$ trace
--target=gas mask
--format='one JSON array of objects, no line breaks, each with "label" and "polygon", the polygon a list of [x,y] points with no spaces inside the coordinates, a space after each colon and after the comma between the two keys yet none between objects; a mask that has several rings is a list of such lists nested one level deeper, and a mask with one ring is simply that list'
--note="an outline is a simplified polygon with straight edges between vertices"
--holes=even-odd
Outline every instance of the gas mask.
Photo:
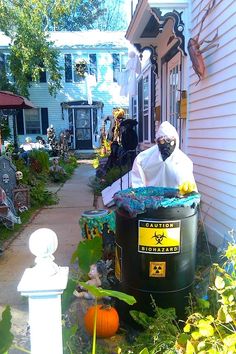
[{"label": "gas mask", "polygon": [[162,157],[163,161],[165,161],[173,152],[176,146],[176,139],[173,137],[169,137],[163,136],[165,137],[159,137],[157,140],[158,147]]}]

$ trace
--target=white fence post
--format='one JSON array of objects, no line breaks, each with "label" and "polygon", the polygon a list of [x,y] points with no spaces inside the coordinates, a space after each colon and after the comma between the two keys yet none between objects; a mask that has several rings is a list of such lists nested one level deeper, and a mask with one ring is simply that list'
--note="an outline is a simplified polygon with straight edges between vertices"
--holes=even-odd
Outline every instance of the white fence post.
[{"label": "white fence post", "polygon": [[35,263],[37,264],[32,268],[27,268],[24,273],[17,289],[22,295],[29,297],[29,319],[31,347],[31,354],[63,354],[62,332],[61,311],[61,295],[67,286],[69,267],[60,267],[55,264],[53,254],[56,250],[58,245],[58,240],[55,232],[46,228],[36,230],[30,237],[29,242],[30,251],[36,256]]}]

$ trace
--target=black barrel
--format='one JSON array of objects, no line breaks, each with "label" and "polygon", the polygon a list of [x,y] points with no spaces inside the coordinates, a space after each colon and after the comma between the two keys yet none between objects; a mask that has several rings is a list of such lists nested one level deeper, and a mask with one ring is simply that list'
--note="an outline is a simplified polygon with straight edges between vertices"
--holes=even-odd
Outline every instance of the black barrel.
[{"label": "black barrel", "polygon": [[[197,205],[194,206],[151,209],[146,210],[146,212],[133,217],[121,208],[117,208],[116,213],[116,266],[115,268],[116,276],[119,281],[119,290],[135,297],[138,303],[128,310],[135,309],[150,314],[154,313],[151,304],[151,298],[153,298],[157,306],[165,308],[174,307],[178,318],[184,319],[185,315],[185,308],[188,304],[189,293],[191,293],[193,286],[195,271],[197,232],[198,215],[197,217]],[[123,319],[125,311],[128,317],[127,309],[122,311]]]}]

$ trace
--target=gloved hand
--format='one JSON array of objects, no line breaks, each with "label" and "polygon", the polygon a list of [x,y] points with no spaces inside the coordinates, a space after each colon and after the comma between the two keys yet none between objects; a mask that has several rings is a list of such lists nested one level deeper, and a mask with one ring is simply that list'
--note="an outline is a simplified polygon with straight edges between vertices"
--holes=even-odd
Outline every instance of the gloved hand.
[{"label": "gloved hand", "polygon": [[183,183],[178,187],[179,189],[180,194],[183,195],[188,194],[196,190],[196,185],[197,184],[193,183],[187,181]]}]

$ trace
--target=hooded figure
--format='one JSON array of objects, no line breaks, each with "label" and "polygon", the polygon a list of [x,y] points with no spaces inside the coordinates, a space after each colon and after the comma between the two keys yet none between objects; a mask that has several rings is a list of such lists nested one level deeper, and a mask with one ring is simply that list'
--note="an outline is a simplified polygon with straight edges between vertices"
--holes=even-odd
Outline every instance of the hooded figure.
[{"label": "hooded figure", "polygon": [[186,182],[195,183],[193,172],[193,163],[179,148],[179,137],[175,128],[169,122],[165,121],[159,127],[156,138],[157,140],[157,144],[139,154],[134,161],[131,173],[132,186],[133,188],[150,186],[157,187],[171,187],[178,188],[178,186]]}]

